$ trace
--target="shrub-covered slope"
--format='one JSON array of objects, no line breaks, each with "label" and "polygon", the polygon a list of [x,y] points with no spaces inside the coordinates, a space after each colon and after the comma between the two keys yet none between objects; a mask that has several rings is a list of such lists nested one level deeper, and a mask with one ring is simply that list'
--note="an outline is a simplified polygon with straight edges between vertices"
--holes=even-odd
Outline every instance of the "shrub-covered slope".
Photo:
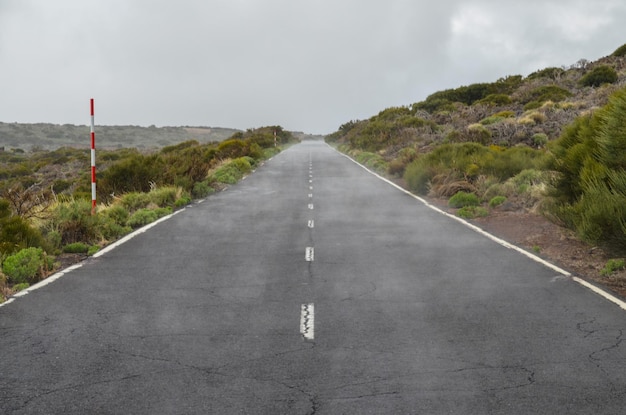
[{"label": "shrub-covered slope", "polygon": [[[436,92],[422,101],[407,106],[388,108],[366,120],[348,121],[326,139],[365,164],[393,177],[403,179],[411,190],[424,195],[449,198],[459,193],[476,195],[485,208],[495,208],[508,199],[515,201],[515,205],[540,211],[576,230],[584,241],[626,251],[626,179],[625,174],[626,126],[626,44],[610,55],[595,62],[581,60],[568,68],[546,68],[524,77],[517,75],[505,77],[492,83],[482,83]],[[470,209],[470,214],[463,210],[463,216],[484,215],[484,210]]]}]

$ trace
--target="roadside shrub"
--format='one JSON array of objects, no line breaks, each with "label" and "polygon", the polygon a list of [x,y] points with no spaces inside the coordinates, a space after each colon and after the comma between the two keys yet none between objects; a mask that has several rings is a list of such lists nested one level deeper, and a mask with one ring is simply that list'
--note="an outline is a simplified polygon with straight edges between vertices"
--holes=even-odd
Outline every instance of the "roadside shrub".
[{"label": "roadside shrub", "polygon": [[472,193],[468,193],[463,191],[459,191],[447,201],[449,206],[455,208],[460,208],[468,206],[477,206],[480,204],[480,200],[477,195]]},{"label": "roadside shrub", "polygon": [[[42,247],[47,248],[47,244],[39,231],[31,226],[27,221],[18,216],[10,216],[10,212],[3,217],[0,213],[0,255],[17,252],[21,249],[31,247]],[[0,200],[0,204],[7,201]],[[0,210],[2,210],[1,205]]]},{"label": "roadside shrub", "polygon": [[63,247],[63,252],[68,253],[86,253],[89,249],[89,245],[86,244],[82,242],[76,242],[67,245]]},{"label": "roadside shrub", "polygon": [[98,215],[91,215],[91,201],[87,200],[74,200],[69,202],[59,204],[53,213],[50,223],[52,229],[58,231],[61,235],[61,244],[64,245],[76,242],[82,242],[89,243],[96,242],[100,236],[100,224]]},{"label": "roadside shrub", "polygon": [[109,198],[111,194],[117,195],[132,192],[149,192],[151,183],[161,183],[164,174],[167,170],[167,166],[159,154],[151,155],[132,154],[128,157],[110,166],[102,172],[98,184],[98,188],[101,194]]},{"label": "roadside shrub", "polygon": [[364,165],[369,168],[373,169],[377,171],[385,171],[388,169],[388,165],[384,158],[377,154],[369,152],[361,152],[356,155],[355,159],[360,163]]},{"label": "roadside shrub", "polygon": [[148,193],[140,192],[131,192],[124,194],[121,198],[121,203],[129,212],[133,212],[140,209],[145,208],[150,204],[151,198]]},{"label": "roadside shrub", "polygon": [[623,88],[611,96],[607,105],[589,116],[579,117],[552,146],[553,157],[550,167],[558,173],[553,189],[554,202],[553,213],[566,224],[576,230],[581,238],[592,244],[602,244],[613,250],[626,250],[626,177],[624,155],[626,143],[626,90]]},{"label": "roadside shrub", "polygon": [[38,281],[47,274],[47,270],[52,269],[53,265],[53,258],[47,258],[44,252],[41,248],[27,248],[7,257],[2,264],[3,272],[7,276],[9,281],[15,284],[26,283],[34,283]]},{"label": "roadside shrub", "polygon": [[27,283],[18,283],[20,284],[16,284],[12,287],[12,291],[15,293],[17,293],[24,290],[29,288],[31,284]]},{"label": "roadside shrub", "polygon": [[132,214],[127,223],[131,228],[135,229],[155,221],[158,219],[157,213],[152,209],[143,208],[138,210]]},{"label": "roadside shrub", "polygon": [[122,205],[114,205],[109,207],[102,211],[102,215],[107,217],[114,221],[117,224],[121,225],[125,225],[127,221],[130,216],[126,208]]},{"label": "roadside shrub", "polygon": [[128,226],[126,224],[130,216],[127,210],[122,205],[114,205],[98,213],[98,217],[100,236],[107,241],[112,241],[116,240],[132,231],[132,229]]},{"label": "roadside shrub", "polygon": [[173,207],[180,194],[182,193],[182,189],[177,188],[172,186],[168,186],[164,187],[161,187],[151,190],[148,194],[150,201],[159,207]]},{"label": "roadside shrub", "polygon": [[172,213],[172,208],[158,208],[156,209],[141,209],[135,212],[129,219],[127,225],[133,228],[138,228],[145,225],[155,221],[161,217],[165,216]]},{"label": "roadside shrub", "polygon": [[184,194],[175,201],[174,205],[177,209],[178,208],[185,206],[190,203],[192,199],[191,198],[189,195]]},{"label": "roadside shrub", "polygon": [[208,182],[204,181],[200,182],[198,182],[194,184],[192,191],[192,196],[195,198],[203,198],[215,192],[215,189],[210,186]]},{"label": "roadside shrub", "polygon": [[429,182],[436,173],[436,169],[432,166],[431,166],[427,156],[422,156],[408,165],[405,170],[404,177],[409,188],[419,194],[426,194],[429,189]]},{"label": "roadside shrub", "polygon": [[581,78],[579,82],[582,86],[593,87],[597,87],[603,84],[610,84],[615,83],[618,79],[618,75],[615,69],[605,65],[601,65],[596,67]]},{"label": "roadside shrub", "polygon": [[599,272],[603,276],[608,276],[618,271],[620,271],[626,269],[626,263],[624,259],[610,259],[606,264],[604,268]]},{"label": "roadside shrub", "polygon": [[503,196],[496,196],[492,198],[491,198],[489,202],[489,206],[492,208],[494,208],[499,206],[506,202],[507,198]]},{"label": "roadside shrub", "polygon": [[212,181],[227,184],[234,184],[241,180],[245,174],[251,172],[252,168],[251,162],[253,159],[246,157],[240,157],[225,164],[216,170],[211,177]]},{"label": "roadside shrub", "polygon": [[478,217],[485,217],[489,215],[488,210],[482,207],[478,206],[464,206],[457,211],[457,215],[465,219],[472,219]]}]

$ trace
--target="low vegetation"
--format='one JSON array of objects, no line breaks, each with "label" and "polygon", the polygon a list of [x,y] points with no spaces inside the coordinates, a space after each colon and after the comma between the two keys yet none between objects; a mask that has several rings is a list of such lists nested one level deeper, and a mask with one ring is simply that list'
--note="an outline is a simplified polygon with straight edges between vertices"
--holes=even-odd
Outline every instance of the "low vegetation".
[{"label": "low vegetation", "polygon": [[277,125],[235,133],[229,138],[220,142],[201,143],[196,140],[189,140],[150,151],[128,148],[98,151],[98,203],[96,211],[92,215],[90,166],[89,150],[73,148],[61,148],[51,151],[38,149],[31,153],[17,148],[0,152],[0,272],[0,302],[9,295],[43,279],[55,270],[55,256],[63,254],[91,255],[104,246],[120,238],[135,229],[158,219],[191,202],[192,198],[201,198],[236,182],[249,173],[263,160],[281,151],[274,143],[274,130],[280,147],[297,139]]},{"label": "low vegetation", "polygon": [[326,140],[374,170],[404,182],[414,193],[446,199],[459,215],[469,219],[485,215],[505,204],[538,212],[576,231],[580,238],[591,244],[622,253],[626,251],[626,124],[626,44],[607,57],[592,63],[583,59],[568,68],[547,68],[523,77],[518,75],[508,76],[491,83],[482,83],[436,92],[422,101],[407,106],[388,108],[366,120],[348,121]]}]

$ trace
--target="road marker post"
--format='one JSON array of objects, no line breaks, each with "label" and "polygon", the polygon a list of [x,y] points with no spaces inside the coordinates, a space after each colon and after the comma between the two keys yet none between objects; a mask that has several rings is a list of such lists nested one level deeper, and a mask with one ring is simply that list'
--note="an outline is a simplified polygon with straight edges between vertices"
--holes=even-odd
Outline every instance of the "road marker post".
[{"label": "road marker post", "polygon": [[92,203],[91,214],[94,215],[96,210],[96,176],[95,153],[95,137],[94,114],[94,100],[92,97],[90,100],[91,126],[90,134],[91,140],[91,181]]}]

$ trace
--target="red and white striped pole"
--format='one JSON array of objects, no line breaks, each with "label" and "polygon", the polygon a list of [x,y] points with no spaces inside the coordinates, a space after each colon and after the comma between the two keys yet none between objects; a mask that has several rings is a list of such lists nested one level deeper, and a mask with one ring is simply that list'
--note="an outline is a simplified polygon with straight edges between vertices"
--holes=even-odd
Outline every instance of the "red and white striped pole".
[{"label": "red and white striped pole", "polygon": [[92,204],[91,215],[95,214],[96,206],[96,176],[95,153],[95,142],[94,119],[94,101],[93,97],[90,101],[91,115],[91,180],[92,200]]}]

